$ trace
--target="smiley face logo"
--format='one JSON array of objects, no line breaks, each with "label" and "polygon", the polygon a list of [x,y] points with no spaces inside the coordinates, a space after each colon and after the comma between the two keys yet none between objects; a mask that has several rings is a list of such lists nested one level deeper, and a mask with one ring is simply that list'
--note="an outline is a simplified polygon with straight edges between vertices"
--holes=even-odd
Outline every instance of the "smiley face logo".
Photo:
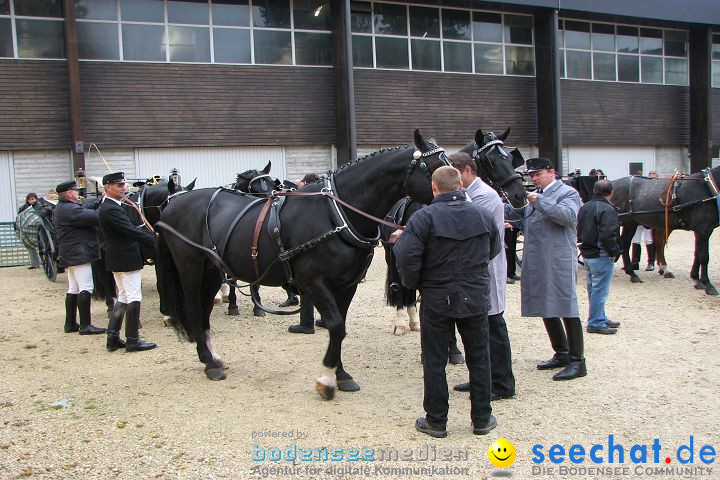
[{"label": "smiley face logo", "polygon": [[505,439],[501,438],[491,445],[488,451],[488,458],[493,465],[499,468],[506,468],[513,464],[516,457],[516,450],[513,444]]}]

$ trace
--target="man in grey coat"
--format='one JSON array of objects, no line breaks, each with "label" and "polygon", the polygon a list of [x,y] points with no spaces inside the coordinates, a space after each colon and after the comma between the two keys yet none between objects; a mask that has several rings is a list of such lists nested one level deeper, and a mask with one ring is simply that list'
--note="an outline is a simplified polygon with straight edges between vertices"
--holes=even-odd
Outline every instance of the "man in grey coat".
[{"label": "man in grey coat", "polygon": [[521,315],[525,317],[542,317],[555,354],[550,360],[536,365],[541,370],[565,367],[553,376],[553,380],[568,380],[587,375],[583,350],[583,333],[579,317],[576,287],[577,279],[577,217],[581,202],[578,192],[555,178],[554,165],[547,158],[533,158],[527,160],[528,173],[537,190],[528,194],[529,206],[523,211],[519,212],[506,207],[506,216],[510,219],[524,219],[524,234],[525,238],[522,267],[521,298]]}]

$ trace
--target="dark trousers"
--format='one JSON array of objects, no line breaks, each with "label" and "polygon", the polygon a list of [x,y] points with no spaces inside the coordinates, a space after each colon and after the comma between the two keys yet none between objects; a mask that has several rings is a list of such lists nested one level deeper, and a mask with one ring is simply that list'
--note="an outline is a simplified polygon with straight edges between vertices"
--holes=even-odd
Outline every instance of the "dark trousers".
[{"label": "dark trousers", "polygon": [[423,404],[428,422],[435,426],[446,427],[449,406],[448,402],[449,394],[445,371],[448,360],[448,345],[456,324],[464,345],[466,364],[469,371],[470,384],[471,418],[474,426],[482,426],[488,422],[491,412],[490,400],[491,394],[491,384],[488,319],[486,314],[480,316],[460,319],[445,316],[429,310],[421,302],[420,315],[422,325],[421,332],[424,378],[424,399]]},{"label": "dark trousers", "polygon": [[495,395],[502,396],[511,396],[515,394],[515,379],[512,370],[511,348],[506,324],[503,315],[504,311],[500,313],[488,316],[489,334],[489,348],[491,364],[492,391]]},{"label": "dark trousers", "polygon": [[505,252],[507,261],[507,276],[511,277],[516,275],[516,248],[518,233],[517,229],[509,229],[505,228],[505,242],[506,248]]}]

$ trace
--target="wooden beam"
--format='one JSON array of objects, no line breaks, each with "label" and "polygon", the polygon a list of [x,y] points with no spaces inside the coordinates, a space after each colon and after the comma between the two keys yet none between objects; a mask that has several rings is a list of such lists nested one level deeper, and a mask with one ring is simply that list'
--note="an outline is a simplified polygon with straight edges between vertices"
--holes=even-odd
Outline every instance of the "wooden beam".
[{"label": "wooden beam", "polygon": [[67,63],[69,93],[69,107],[72,141],[71,150],[73,153],[73,172],[76,172],[79,167],[85,170],[85,165],[83,141],[83,127],[81,103],[80,77],[79,68],[77,33],[75,13],[75,4],[74,0],[63,0],[65,41],[65,47]]},{"label": "wooden beam", "polygon": [[334,54],[336,119],[337,125],[336,135],[337,157],[337,163],[341,165],[357,158],[356,143],[355,104],[354,91],[351,21],[351,13],[350,0],[341,0],[332,4],[331,13],[332,19]]},{"label": "wooden beam", "polygon": [[690,143],[689,147],[690,159],[690,171],[695,172],[711,166],[712,156],[711,132],[712,128],[711,110],[712,100],[711,75],[711,46],[712,32],[706,27],[691,27],[689,33],[689,63]]}]

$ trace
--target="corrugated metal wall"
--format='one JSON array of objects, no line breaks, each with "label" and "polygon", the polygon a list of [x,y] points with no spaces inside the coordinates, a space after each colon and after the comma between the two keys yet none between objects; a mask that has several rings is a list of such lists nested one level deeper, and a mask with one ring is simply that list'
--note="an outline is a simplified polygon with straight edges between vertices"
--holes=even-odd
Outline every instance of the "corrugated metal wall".
[{"label": "corrugated metal wall", "polygon": [[[126,178],[131,179],[137,178],[136,173],[136,168],[135,153],[134,149],[107,149],[100,147],[99,152],[93,147],[85,153],[85,170],[86,176],[100,178],[108,173],[121,171],[125,173]],[[169,173],[163,172],[162,176],[167,177]]]},{"label": "corrugated metal wall", "polygon": [[272,161],[271,175],[280,178],[286,178],[284,147],[255,146],[257,147],[242,147],[160,148],[140,148],[135,150],[136,164],[136,175],[140,178],[149,178],[156,174],[166,178],[171,168],[178,168],[184,186],[197,177],[196,188],[215,187],[229,184],[234,182],[238,173],[252,169],[262,170],[268,161]]},{"label": "corrugated metal wall", "polygon": [[[286,147],[285,152],[286,165],[287,173],[285,178],[294,182],[300,179],[307,173],[314,173],[321,174],[326,172],[332,168],[332,147],[329,145],[317,145],[313,146],[293,147]],[[270,174],[277,177],[274,164]]]},{"label": "corrugated metal wall", "polygon": [[15,217],[16,207],[14,188],[13,173],[11,157],[9,151],[0,151],[0,222],[14,221]]},{"label": "corrugated metal wall", "polygon": [[41,197],[46,195],[48,191],[55,188],[57,184],[74,178],[70,150],[37,150],[35,151],[12,151],[14,170],[14,175],[16,198],[19,205],[23,204],[26,195],[30,192],[35,192]]},{"label": "corrugated metal wall", "polygon": [[642,163],[644,174],[655,169],[655,146],[637,147],[577,146],[570,145],[568,149],[569,172],[579,168],[585,176],[592,168],[600,168],[609,179],[613,180],[629,175],[629,164],[635,162]]}]

